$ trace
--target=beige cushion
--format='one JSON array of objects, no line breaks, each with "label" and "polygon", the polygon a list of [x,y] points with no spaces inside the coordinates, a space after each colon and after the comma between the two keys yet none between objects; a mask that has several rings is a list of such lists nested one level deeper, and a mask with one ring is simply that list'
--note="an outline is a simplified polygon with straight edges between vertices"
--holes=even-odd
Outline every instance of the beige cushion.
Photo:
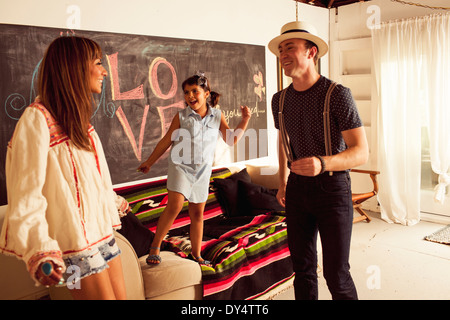
[{"label": "beige cushion", "polygon": [[265,187],[269,189],[279,189],[279,180],[278,167],[272,166],[262,166],[246,164],[247,171],[251,178],[252,183],[260,185]]},{"label": "beige cushion", "polygon": [[[139,259],[141,266],[144,283],[146,299],[151,299],[158,296],[164,295],[169,292],[175,291],[189,287],[199,285],[201,285],[202,277],[201,268],[198,263],[191,260],[182,258],[173,252],[163,251],[160,254],[162,261],[161,263],[157,265],[147,265],[146,260],[147,256],[144,256]],[[192,296],[186,296],[185,299],[193,299]]]},{"label": "beige cushion", "polygon": [[[18,300],[16,299],[33,300],[38,299],[48,295],[48,289],[43,286],[35,286],[35,284],[27,270],[25,263],[15,257],[2,254],[0,254],[0,300]],[[0,229],[1,227],[1,221],[0,223]]]},{"label": "beige cushion", "polygon": [[193,286],[187,287],[166,293],[158,296],[152,297],[148,300],[202,300],[203,298],[203,288],[201,284],[198,284]]},{"label": "beige cushion", "polygon": [[[35,284],[27,270],[26,265],[22,260],[20,260],[13,256],[8,256],[0,253],[0,300],[32,299],[38,299],[48,295],[48,290],[43,286],[35,286]],[[0,206],[0,231],[2,227],[7,206]]]}]

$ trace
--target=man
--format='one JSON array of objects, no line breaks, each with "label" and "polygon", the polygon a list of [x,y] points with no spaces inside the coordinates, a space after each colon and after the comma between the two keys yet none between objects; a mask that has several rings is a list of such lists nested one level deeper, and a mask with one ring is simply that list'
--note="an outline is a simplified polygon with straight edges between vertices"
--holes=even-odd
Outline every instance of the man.
[{"label": "man", "polygon": [[[364,130],[353,99],[350,90],[341,85],[336,85],[331,93],[329,107],[329,127],[324,120],[324,105],[327,93],[333,82],[316,72],[315,64],[328,50],[327,44],[317,36],[314,27],[304,22],[296,21],[284,25],[279,36],[273,39],[268,45],[270,50],[278,57],[286,76],[292,77],[292,84],[287,88],[280,104],[281,91],[273,96],[272,105],[275,127],[279,130],[279,146],[280,184],[277,199],[286,208],[288,239],[294,270],[296,274],[294,284],[296,299],[318,299],[317,271],[317,235],[319,231],[322,244],[324,276],[333,299],[357,299],[357,292],[349,271],[349,256],[353,214],[349,169],[364,164],[368,158],[368,145]],[[289,152],[285,151],[284,145],[283,130],[289,139],[286,144]],[[328,127],[330,132],[327,140],[323,130]],[[282,115],[278,115],[281,105]],[[287,165],[290,169],[289,178]]]}]

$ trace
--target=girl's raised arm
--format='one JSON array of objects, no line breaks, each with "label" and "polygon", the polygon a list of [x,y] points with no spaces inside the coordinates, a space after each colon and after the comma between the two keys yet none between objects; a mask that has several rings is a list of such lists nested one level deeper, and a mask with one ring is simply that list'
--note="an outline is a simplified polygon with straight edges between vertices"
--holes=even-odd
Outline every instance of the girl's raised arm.
[{"label": "girl's raised arm", "polygon": [[222,112],[221,119],[220,130],[223,139],[228,145],[232,146],[236,144],[243,135],[245,131],[251,116],[251,110],[246,106],[241,106],[242,119],[241,120],[234,130],[230,129],[226,121],[224,114]]}]

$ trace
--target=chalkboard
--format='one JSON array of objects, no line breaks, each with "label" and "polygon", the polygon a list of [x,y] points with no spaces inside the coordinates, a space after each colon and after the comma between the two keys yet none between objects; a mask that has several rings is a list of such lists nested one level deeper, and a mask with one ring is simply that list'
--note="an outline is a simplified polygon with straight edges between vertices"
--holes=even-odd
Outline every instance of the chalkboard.
[{"label": "chalkboard", "polygon": [[[6,204],[5,167],[6,147],[18,120],[25,108],[35,99],[38,68],[46,48],[55,37],[76,35],[90,38],[99,43],[103,51],[103,64],[108,73],[107,80],[103,82],[102,94],[96,96],[95,110],[92,122],[102,141],[113,183],[117,184],[167,175],[167,153],[155,164],[148,175],[136,172],[136,168],[148,157],[165,132],[176,112],[185,106],[181,83],[198,70],[203,70],[210,81],[212,90],[221,93],[219,105],[232,129],[240,122],[240,105],[247,105],[253,112],[248,128],[258,140],[267,142],[267,120],[265,88],[265,47],[261,46],[223,42],[160,37],[143,35],[87,31],[0,24],[0,122],[0,177],[1,205]],[[256,153],[246,149],[245,155],[234,152],[235,162],[267,155],[267,147],[260,147]]]}]

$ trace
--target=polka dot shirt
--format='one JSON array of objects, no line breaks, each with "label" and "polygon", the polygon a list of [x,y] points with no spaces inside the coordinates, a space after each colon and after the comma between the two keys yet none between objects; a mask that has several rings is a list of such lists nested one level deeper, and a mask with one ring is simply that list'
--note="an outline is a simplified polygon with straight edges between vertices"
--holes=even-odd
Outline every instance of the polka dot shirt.
[{"label": "polka dot shirt", "polygon": [[[323,112],[326,93],[332,81],[322,76],[311,88],[300,92],[294,89],[292,83],[288,88],[286,93],[283,112],[285,121],[285,125],[292,147],[295,159],[318,155],[326,156],[324,136]],[[332,148],[332,154],[336,154],[344,151],[347,147],[340,132],[347,130],[361,127],[362,123],[354,100],[351,94],[350,89],[338,84],[332,92],[330,103],[330,120]],[[272,99],[272,110],[274,118],[275,127],[279,129],[278,113],[279,107],[279,100],[281,92],[277,92]]]}]

